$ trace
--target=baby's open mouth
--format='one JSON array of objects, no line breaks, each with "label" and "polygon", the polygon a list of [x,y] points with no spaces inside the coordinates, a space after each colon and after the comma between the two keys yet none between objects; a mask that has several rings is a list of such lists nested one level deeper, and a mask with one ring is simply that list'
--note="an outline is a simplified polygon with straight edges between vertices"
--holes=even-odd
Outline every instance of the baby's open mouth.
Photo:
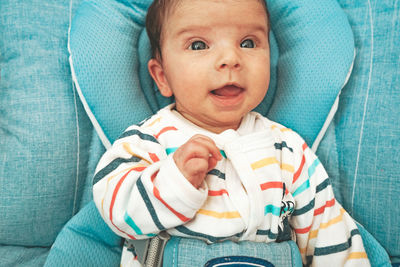
[{"label": "baby's open mouth", "polygon": [[240,95],[244,90],[243,88],[233,85],[227,85],[222,87],[211,91],[211,93],[217,96],[224,97],[234,97]]}]

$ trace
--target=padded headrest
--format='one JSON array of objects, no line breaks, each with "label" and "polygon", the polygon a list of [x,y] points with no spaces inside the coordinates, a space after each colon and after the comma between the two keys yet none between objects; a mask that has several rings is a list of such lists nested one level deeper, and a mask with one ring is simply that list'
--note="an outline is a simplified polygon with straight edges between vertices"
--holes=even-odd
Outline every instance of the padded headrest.
[{"label": "padded headrest", "polygon": [[[160,108],[174,101],[160,95],[147,70],[147,63],[150,58],[150,45],[144,26],[146,11],[152,0],[86,0],[78,9],[71,24],[69,43],[71,69],[75,84],[84,106],[103,143],[107,147],[131,124],[137,123],[153,114]],[[270,87],[266,97],[256,110],[270,118],[300,133],[311,146],[320,132],[351,69],[354,56],[354,42],[351,28],[344,12],[335,0],[300,0],[296,1],[286,0],[266,0],[271,17],[271,78]]]}]

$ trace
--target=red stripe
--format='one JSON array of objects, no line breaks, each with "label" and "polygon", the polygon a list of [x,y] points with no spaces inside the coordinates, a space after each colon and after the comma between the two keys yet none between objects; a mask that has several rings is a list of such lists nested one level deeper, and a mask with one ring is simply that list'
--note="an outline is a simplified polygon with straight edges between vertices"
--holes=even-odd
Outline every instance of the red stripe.
[{"label": "red stripe", "polygon": [[154,136],[157,140],[158,139],[160,135],[168,131],[174,130],[178,130],[176,128],[172,126],[168,126],[168,127],[163,128],[158,134]]},{"label": "red stripe", "polygon": [[149,152],[149,155],[151,159],[153,162],[154,163],[159,161],[159,159],[156,154],[152,153]]},{"label": "red stripe", "polygon": [[303,155],[301,163],[299,168],[295,173],[293,177],[293,180],[292,184],[294,184],[296,182],[300,175],[304,166],[305,162],[305,156]]},{"label": "red stripe", "polygon": [[295,229],[295,232],[298,234],[304,234],[309,232],[312,226],[310,225],[311,226],[301,229]]},{"label": "red stripe", "polygon": [[116,197],[121,186],[123,182],[128,175],[131,171],[142,171],[147,167],[137,167],[128,171],[118,182],[115,188],[113,193],[112,198],[110,205],[109,211],[110,215],[110,220],[113,226],[121,232],[125,234],[132,239],[137,239],[131,235],[128,234],[117,227],[113,222],[113,209],[115,202]]},{"label": "red stripe", "polygon": [[190,220],[190,218],[188,218],[183,215],[175,210],[171,207],[162,199],[160,194],[157,188],[155,187],[153,187],[153,193],[156,198],[160,201],[173,213],[178,217],[181,221],[186,222]]},{"label": "red stripe", "polygon": [[282,189],[283,187],[283,183],[281,182],[269,182],[265,183],[260,185],[262,191],[269,189],[274,188]]},{"label": "red stripe", "polygon": [[335,202],[335,198],[334,198],[331,200],[327,201],[325,205],[319,208],[314,210],[314,216],[321,214],[325,211],[325,208],[334,206]]},{"label": "red stripe", "polygon": [[302,147],[303,151],[305,151],[308,147],[306,143],[304,143]]},{"label": "red stripe", "polygon": [[229,195],[227,191],[224,189],[217,191],[209,190],[208,192],[208,196],[220,196],[224,194]]},{"label": "red stripe", "polygon": [[156,177],[159,171],[158,171],[151,176],[151,181],[154,182],[154,180]]}]

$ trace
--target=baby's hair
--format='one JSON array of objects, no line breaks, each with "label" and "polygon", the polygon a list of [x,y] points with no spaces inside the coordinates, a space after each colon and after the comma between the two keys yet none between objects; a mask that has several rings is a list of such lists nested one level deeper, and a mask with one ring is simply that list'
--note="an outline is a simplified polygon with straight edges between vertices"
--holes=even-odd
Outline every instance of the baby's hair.
[{"label": "baby's hair", "polygon": [[[162,25],[170,13],[177,5],[181,0],[154,0],[154,1],[149,8],[146,18],[146,28],[148,36],[150,41],[152,58],[157,58],[162,59],[161,51]],[[269,14],[265,0],[258,0],[262,4],[265,10],[267,16],[267,20],[268,32],[270,27],[269,22]]]}]

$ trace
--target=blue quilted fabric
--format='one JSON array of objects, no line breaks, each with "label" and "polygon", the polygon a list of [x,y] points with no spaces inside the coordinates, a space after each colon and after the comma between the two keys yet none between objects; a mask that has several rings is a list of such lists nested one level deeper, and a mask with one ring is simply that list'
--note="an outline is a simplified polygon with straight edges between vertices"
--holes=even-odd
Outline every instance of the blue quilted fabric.
[{"label": "blue quilted fabric", "polygon": [[91,132],[92,126],[73,88],[68,60],[67,35],[69,24],[69,3],[58,1],[53,2],[37,0],[24,1],[2,0],[0,6],[0,193],[0,266],[39,266],[43,265],[49,250],[59,232],[69,219],[79,211],[87,172],[85,165],[89,156],[89,145],[91,141],[85,133]]},{"label": "blue quilted fabric", "polygon": [[321,161],[326,167],[332,179],[336,197],[355,219],[365,227],[384,247],[391,257],[392,262],[400,263],[400,213],[397,209],[400,205],[400,63],[400,4],[396,1],[386,0],[355,1],[351,0],[338,0],[347,14],[354,33],[357,55],[352,76],[341,94],[339,110],[318,151]]}]

